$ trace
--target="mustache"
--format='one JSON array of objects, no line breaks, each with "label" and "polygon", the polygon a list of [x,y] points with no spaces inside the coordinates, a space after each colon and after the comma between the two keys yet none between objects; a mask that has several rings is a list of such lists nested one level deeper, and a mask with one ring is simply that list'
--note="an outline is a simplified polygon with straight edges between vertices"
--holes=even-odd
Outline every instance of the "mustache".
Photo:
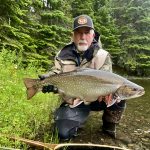
[{"label": "mustache", "polygon": [[87,44],[87,41],[85,40],[81,40],[77,43],[81,44],[79,43],[83,44]]}]

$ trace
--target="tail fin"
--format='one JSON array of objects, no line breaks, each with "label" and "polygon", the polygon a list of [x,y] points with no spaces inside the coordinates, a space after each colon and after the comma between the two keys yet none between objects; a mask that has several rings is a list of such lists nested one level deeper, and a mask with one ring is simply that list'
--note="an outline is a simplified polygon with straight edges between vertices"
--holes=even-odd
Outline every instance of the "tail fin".
[{"label": "tail fin", "polygon": [[38,88],[35,87],[37,86],[35,86],[37,81],[39,81],[39,79],[35,79],[25,78],[24,81],[24,83],[27,89],[27,98],[28,100],[32,98],[38,91]]}]

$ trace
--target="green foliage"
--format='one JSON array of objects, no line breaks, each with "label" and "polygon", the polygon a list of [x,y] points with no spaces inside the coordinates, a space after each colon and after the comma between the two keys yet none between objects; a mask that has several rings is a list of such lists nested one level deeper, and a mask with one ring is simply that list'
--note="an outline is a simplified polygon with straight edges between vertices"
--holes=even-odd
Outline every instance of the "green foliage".
[{"label": "green foliage", "polygon": [[93,7],[93,2],[90,0],[81,0],[83,1],[79,0],[73,0],[71,5],[72,7],[72,11],[71,12],[73,17],[75,17],[79,15],[86,14],[92,17],[92,19],[94,14]]},{"label": "green foliage", "polygon": [[[40,139],[45,139],[45,142],[52,142],[52,133],[50,133],[49,129],[51,126],[53,116],[52,115],[54,109],[57,105],[58,101],[56,96],[49,94],[38,93],[31,101],[27,101],[26,96],[26,91],[25,87],[23,83],[23,78],[28,77],[32,77],[37,78],[37,74],[41,74],[43,70],[39,68],[40,69],[35,68],[35,66],[30,65],[25,70],[22,66],[22,58],[21,54],[18,56],[16,56],[15,52],[11,52],[4,50],[4,51],[0,53],[0,68],[1,66],[0,83],[1,83],[0,88],[1,91],[0,96],[1,101],[0,102],[0,115],[1,113],[0,122],[0,133],[5,135],[12,136],[17,136],[24,137],[30,139],[35,139],[40,135]],[[0,146],[4,146],[19,148],[20,144],[19,143],[17,144],[4,137],[0,136]]]},{"label": "green foliage", "polygon": [[[119,26],[120,30],[121,47],[124,52],[120,60],[120,57],[118,61],[119,62],[119,66],[126,68],[126,70],[130,73],[141,76],[149,76],[150,68],[149,66],[150,47],[149,41],[150,37],[149,30],[150,32],[150,20],[149,22],[150,14],[148,8],[150,4],[149,0],[142,1],[135,0],[131,1],[125,2],[112,1],[113,7],[114,5],[114,12],[113,16],[116,20],[116,24]],[[118,12],[120,12],[119,14],[118,16]]]},{"label": "green foliage", "polygon": [[115,25],[114,20],[111,15],[111,13],[112,9],[111,9],[109,1],[105,0],[95,0],[94,3],[94,8],[95,12],[94,16],[95,22],[94,21],[96,31],[100,32],[102,44],[104,49],[105,49],[110,52],[111,56],[112,54],[113,61],[116,65],[117,64],[118,58],[122,53],[120,45],[119,35],[119,31]]},{"label": "green foliage", "polygon": [[[24,57],[23,61],[25,66],[32,62],[32,63],[36,65],[43,66],[44,68],[48,68],[49,64],[51,67],[52,63],[52,60],[54,57],[57,51],[63,46],[70,41],[70,30],[67,30],[71,27],[69,25],[70,19],[67,18],[62,11],[58,10],[55,10],[55,6],[54,8],[52,2],[53,11],[49,11],[52,10],[44,4],[37,1],[32,2],[30,1],[25,1],[21,0],[21,1],[13,3],[9,2],[10,1],[7,2],[12,4],[12,6],[9,6],[10,10],[11,17],[9,22],[8,23],[4,22],[0,27],[0,34],[1,32],[0,39],[1,37],[0,45],[1,51],[7,49],[18,52],[23,52],[23,57]],[[62,1],[58,1],[56,2],[60,4],[59,5],[63,4],[67,4]],[[3,3],[3,7],[7,7],[7,3]],[[4,16],[7,20],[8,16],[4,14]],[[43,6],[44,10],[40,8],[42,8]],[[31,10],[32,7],[32,12]]]}]

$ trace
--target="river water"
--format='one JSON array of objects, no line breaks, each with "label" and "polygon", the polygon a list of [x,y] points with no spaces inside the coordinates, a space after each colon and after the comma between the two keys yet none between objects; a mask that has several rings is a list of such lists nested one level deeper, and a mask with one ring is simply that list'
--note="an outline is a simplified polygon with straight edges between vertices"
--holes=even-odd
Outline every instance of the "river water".
[{"label": "river water", "polygon": [[[134,117],[138,119],[139,117],[139,123],[138,125],[140,129],[140,126],[142,130],[146,129],[145,130],[149,128],[150,131],[150,79],[134,79],[136,80],[132,80],[132,82],[137,83],[139,85],[143,86],[145,90],[145,94],[142,96],[138,98],[132,99],[127,101],[127,113],[129,113],[133,114]],[[143,126],[141,126],[141,125],[143,121]]]},{"label": "river water", "polygon": [[127,107],[125,113],[124,118],[122,122],[122,125],[131,139],[132,140],[132,144],[135,143],[134,147],[137,146],[136,150],[137,149],[150,149],[150,79],[132,79],[132,82],[136,83],[139,85],[143,86],[145,90],[145,94],[142,96],[138,98],[132,99],[127,101]]}]

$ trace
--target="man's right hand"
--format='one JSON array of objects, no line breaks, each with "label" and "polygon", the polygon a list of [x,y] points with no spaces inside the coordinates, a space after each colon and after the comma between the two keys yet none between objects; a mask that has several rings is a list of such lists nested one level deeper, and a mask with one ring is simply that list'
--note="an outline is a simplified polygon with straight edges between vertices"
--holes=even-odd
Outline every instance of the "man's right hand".
[{"label": "man's right hand", "polygon": [[48,93],[53,92],[54,93],[58,93],[58,88],[53,85],[45,85],[47,86],[43,86],[42,91],[44,93]]},{"label": "man's right hand", "polygon": [[[48,93],[53,92],[54,93],[58,93],[58,88],[53,85],[48,84],[48,85],[43,86],[42,91],[44,93]],[[45,76],[43,75],[39,75],[37,76],[41,79],[39,80],[43,80],[48,77]]]}]

